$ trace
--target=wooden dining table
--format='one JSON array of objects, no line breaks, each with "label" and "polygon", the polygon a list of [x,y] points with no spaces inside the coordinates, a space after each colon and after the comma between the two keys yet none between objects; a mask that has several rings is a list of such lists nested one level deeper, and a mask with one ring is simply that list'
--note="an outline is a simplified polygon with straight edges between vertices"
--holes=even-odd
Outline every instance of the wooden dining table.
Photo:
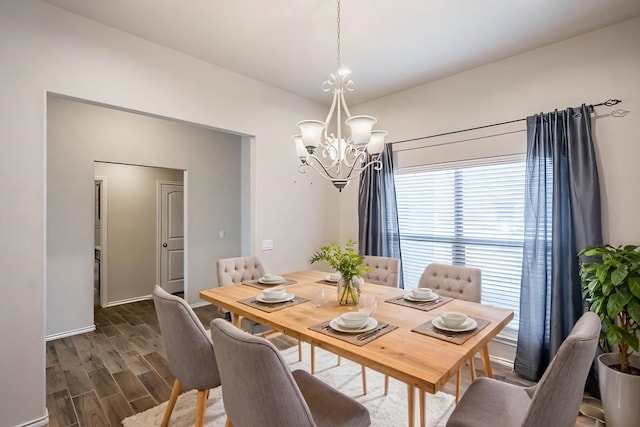
[{"label": "wooden dining table", "polygon": [[[290,306],[278,311],[266,312],[238,301],[260,294],[261,290],[245,284],[220,287],[200,291],[200,298],[230,311],[234,324],[239,325],[239,320],[244,317],[373,369],[407,384],[408,400],[408,425],[413,426],[415,422],[414,410],[415,388],[434,394],[442,389],[468,359],[479,352],[482,360],[485,375],[493,377],[487,345],[513,318],[513,311],[507,309],[455,299],[430,311],[426,311],[390,303],[384,301],[404,294],[406,290],[368,283],[361,285],[361,295],[375,296],[379,302],[373,318],[399,327],[362,346],[358,346],[310,329],[314,325],[334,318],[345,312],[358,309],[352,306],[339,306],[337,299],[337,286],[320,283],[328,276],[326,272],[308,270],[281,275],[297,283],[286,286],[287,292],[310,300],[319,287],[324,287],[325,297],[322,306],[316,308],[309,302]],[[489,324],[461,345],[411,331],[416,327],[435,318],[445,311],[458,311],[473,317],[486,320]],[[426,422],[426,414],[421,412],[421,425]],[[421,410],[424,410],[424,402],[420,401]]]}]

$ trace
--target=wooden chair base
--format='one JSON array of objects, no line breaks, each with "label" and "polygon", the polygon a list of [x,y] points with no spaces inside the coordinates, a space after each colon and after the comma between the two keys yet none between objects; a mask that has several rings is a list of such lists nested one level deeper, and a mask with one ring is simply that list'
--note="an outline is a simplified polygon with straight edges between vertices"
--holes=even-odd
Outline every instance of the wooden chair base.
[{"label": "wooden chair base", "polygon": [[204,417],[206,406],[206,400],[207,390],[198,390],[197,395],[196,409],[195,420],[195,424],[194,422],[195,427],[204,427]]},{"label": "wooden chair base", "polygon": [[175,406],[177,399],[180,394],[182,390],[181,384],[178,379],[175,379],[172,389],[170,397],[161,423],[161,427],[167,427],[169,423],[170,418]]},{"label": "wooden chair base", "polygon": [[[178,398],[182,390],[181,382],[177,379],[175,379],[173,385],[170,397],[167,403],[167,406],[161,423],[161,427],[168,427],[170,419]],[[198,390],[197,397],[195,419],[194,427],[203,427],[204,423],[204,417],[206,406],[206,400],[208,399],[210,390]]]}]

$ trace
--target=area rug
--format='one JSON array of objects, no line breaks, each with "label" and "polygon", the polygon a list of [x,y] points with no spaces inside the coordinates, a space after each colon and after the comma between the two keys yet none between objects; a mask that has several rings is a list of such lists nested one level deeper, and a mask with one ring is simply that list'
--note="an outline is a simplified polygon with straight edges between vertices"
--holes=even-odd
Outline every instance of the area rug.
[{"label": "area rug", "polygon": [[[356,399],[369,409],[373,427],[393,427],[407,425],[407,388],[405,384],[390,378],[389,393],[386,397],[383,393],[384,375],[367,368],[367,395],[362,395],[361,366],[343,358],[340,366],[336,366],[337,356],[316,347],[316,376],[346,394]],[[435,395],[427,394],[427,425],[434,427],[444,426],[454,406],[454,396],[439,392]],[[190,391],[180,396],[171,418],[170,427],[189,427],[193,425],[195,412],[196,391]],[[226,419],[223,406],[221,388],[211,389],[205,416],[205,427],[223,427]],[[134,415],[123,420],[123,427],[144,427],[160,425],[166,406],[166,402],[144,412]],[[303,343],[303,362],[298,362],[297,347],[286,349],[282,353],[292,370],[301,369],[310,370],[310,347]],[[416,422],[419,418],[417,399],[416,400]]]}]

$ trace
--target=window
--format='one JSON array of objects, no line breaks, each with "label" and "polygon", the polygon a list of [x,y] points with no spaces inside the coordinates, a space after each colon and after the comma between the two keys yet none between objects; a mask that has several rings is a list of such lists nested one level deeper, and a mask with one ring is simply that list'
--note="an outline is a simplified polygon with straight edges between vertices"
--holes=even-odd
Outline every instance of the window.
[{"label": "window", "polygon": [[406,168],[397,171],[395,176],[402,261],[405,289],[415,288],[426,266],[432,262],[477,267],[482,270],[482,303],[508,308],[514,311],[514,319],[501,334],[506,338],[515,338],[517,333],[522,262],[522,253],[524,226],[523,216],[525,179],[525,163],[522,155]]}]

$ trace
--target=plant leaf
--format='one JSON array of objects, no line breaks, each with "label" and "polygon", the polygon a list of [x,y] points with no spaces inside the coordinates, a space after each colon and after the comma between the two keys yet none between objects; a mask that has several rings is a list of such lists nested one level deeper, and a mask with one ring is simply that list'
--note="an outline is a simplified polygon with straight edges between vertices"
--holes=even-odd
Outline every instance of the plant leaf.
[{"label": "plant leaf", "polygon": [[629,288],[634,295],[638,298],[640,298],[640,277],[634,276],[630,276],[628,280],[629,286]]},{"label": "plant leaf", "polygon": [[627,311],[629,315],[636,323],[636,324],[640,325],[640,302],[637,298],[633,297],[635,298],[629,303],[627,307]]},{"label": "plant leaf", "polygon": [[616,317],[622,310],[625,304],[624,297],[619,295],[618,293],[613,293],[609,298],[607,302],[607,313],[612,319]]},{"label": "plant leaf", "polygon": [[604,284],[609,283],[607,279],[609,267],[605,265],[598,265],[595,271],[595,275],[598,281]]},{"label": "plant leaf", "polygon": [[610,346],[614,346],[618,345],[619,339],[619,334],[617,330],[616,332],[616,326],[611,324],[609,324],[606,331],[606,338]]},{"label": "plant leaf", "polygon": [[614,286],[617,286],[621,284],[627,276],[628,272],[628,269],[626,264],[620,264],[611,274],[611,281]]}]

